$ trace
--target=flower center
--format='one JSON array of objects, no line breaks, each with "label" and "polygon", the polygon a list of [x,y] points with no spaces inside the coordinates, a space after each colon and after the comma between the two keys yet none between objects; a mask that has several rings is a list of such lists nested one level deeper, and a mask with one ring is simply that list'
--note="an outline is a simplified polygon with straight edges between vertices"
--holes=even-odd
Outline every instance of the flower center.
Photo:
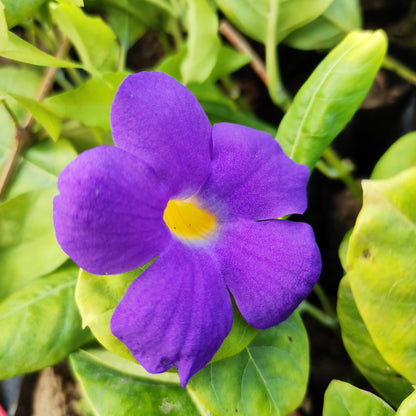
[{"label": "flower center", "polygon": [[190,200],[170,200],[168,203],[164,213],[163,219],[170,230],[178,237],[184,239],[191,239],[204,240],[214,232],[217,226],[217,220],[214,215],[199,208]]}]

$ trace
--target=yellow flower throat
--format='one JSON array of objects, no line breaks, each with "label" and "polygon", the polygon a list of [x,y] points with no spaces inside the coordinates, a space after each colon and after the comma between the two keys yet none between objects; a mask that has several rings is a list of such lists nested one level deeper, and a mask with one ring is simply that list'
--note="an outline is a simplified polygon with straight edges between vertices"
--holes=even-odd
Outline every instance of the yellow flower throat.
[{"label": "yellow flower throat", "polygon": [[164,213],[163,219],[170,230],[178,237],[182,239],[189,239],[204,240],[214,232],[217,226],[217,220],[214,215],[199,208],[190,200],[170,200],[168,203]]}]

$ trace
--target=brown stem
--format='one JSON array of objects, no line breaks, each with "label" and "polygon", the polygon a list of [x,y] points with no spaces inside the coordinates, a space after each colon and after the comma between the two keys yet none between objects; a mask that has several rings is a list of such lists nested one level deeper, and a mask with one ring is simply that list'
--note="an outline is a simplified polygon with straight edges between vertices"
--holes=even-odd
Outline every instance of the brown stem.
[{"label": "brown stem", "polygon": [[[34,120],[32,114],[28,114],[21,127],[18,125],[16,119],[10,110],[7,104],[3,103],[6,109],[10,114],[15,124],[16,131],[15,134],[15,140],[10,157],[8,159],[0,175],[0,202],[4,197],[10,183],[19,166],[21,157],[25,150],[35,143],[36,139],[30,129]],[[55,75],[59,68],[49,67],[44,74],[40,88],[36,96],[36,100],[39,101],[46,97],[54,82]],[[71,44],[68,39],[64,39],[59,48],[55,56],[60,59],[64,58],[68,54]]]},{"label": "brown stem", "polygon": [[219,26],[219,32],[240,52],[248,56],[251,60],[250,64],[253,69],[265,85],[267,86],[267,74],[265,65],[260,57],[254,50],[247,41],[229,22],[225,20],[221,20]]},{"label": "brown stem", "polygon": [[[51,89],[53,85],[56,73],[60,69],[56,67],[49,67],[46,71],[43,77],[41,85],[36,96],[36,101],[42,101],[46,96]],[[67,56],[71,46],[71,44],[68,38],[65,38],[62,42],[57,51],[55,58],[62,59]],[[33,121],[33,117],[30,113],[25,120],[22,127],[23,129],[30,127]]]}]

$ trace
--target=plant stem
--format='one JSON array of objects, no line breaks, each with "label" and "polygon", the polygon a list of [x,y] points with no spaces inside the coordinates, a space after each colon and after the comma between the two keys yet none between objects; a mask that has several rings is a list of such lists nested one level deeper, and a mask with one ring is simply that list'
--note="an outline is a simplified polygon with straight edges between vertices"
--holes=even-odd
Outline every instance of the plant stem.
[{"label": "plant stem", "polygon": [[325,326],[330,327],[328,328],[336,329],[338,326],[338,320],[333,318],[332,317],[327,315],[318,308],[313,305],[307,301],[305,300],[299,305],[298,309],[300,313],[306,312],[312,316]]},{"label": "plant stem", "polygon": [[281,79],[277,51],[277,36],[279,12],[279,0],[270,0],[270,7],[269,16],[267,24],[267,30],[265,48],[265,55],[267,79],[267,83],[269,94],[273,102],[285,112],[288,110],[291,104],[291,99],[284,87]]},{"label": "plant stem", "polygon": [[[0,201],[4,198],[7,189],[20,163],[20,160],[23,152],[35,142],[35,136],[31,133],[30,128],[34,120],[32,114],[28,114],[21,127],[18,125],[16,119],[5,102],[4,104],[6,109],[9,113],[14,121],[16,130],[15,135],[15,140],[10,157],[8,159],[0,175]],[[59,68],[54,68],[50,67],[46,71],[43,77],[42,82],[36,97],[36,101],[41,101],[49,92],[54,82],[55,75]],[[60,59],[64,58],[69,51],[71,45],[68,39],[64,39],[59,48],[55,56]]]},{"label": "plant stem", "polygon": [[362,199],[362,190],[360,186],[355,179],[351,174],[350,170],[331,147],[329,147],[323,152],[323,157],[325,160],[338,174],[337,176],[344,182],[347,187],[357,198]]},{"label": "plant stem", "polygon": [[267,86],[267,75],[266,68],[263,62],[258,54],[254,50],[247,41],[230,23],[225,20],[221,20],[219,26],[219,32],[240,52],[250,58],[250,64],[255,72],[259,77],[263,83]]},{"label": "plant stem", "polygon": [[125,70],[126,60],[126,56],[127,50],[126,46],[124,42],[122,42],[120,43],[119,56],[117,70],[117,71],[122,72]]},{"label": "plant stem", "polygon": [[316,284],[313,290],[316,295],[318,298],[326,314],[336,320],[337,318],[336,312],[334,310],[326,294],[322,288],[319,284]]},{"label": "plant stem", "polygon": [[415,85],[416,85],[416,72],[415,72],[396,59],[388,55],[385,55],[384,59],[382,64],[384,68],[396,73],[397,75]]}]

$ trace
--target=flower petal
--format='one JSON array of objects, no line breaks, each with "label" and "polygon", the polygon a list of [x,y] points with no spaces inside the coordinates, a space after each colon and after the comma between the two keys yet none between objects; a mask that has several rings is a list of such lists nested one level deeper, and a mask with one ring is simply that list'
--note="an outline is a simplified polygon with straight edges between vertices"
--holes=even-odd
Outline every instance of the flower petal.
[{"label": "flower petal", "polygon": [[242,220],[231,223],[223,224],[223,237],[219,242],[216,250],[217,256],[222,265],[222,271],[224,279],[234,298],[241,313],[248,323],[258,329],[264,329],[276,325],[285,320],[308,295],[317,281],[321,270],[321,257],[311,228],[308,224],[279,220],[256,222]]},{"label": "flower petal", "polygon": [[233,312],[230,296],[221,277],[216,259],[206,250],[185,245],[176,240],[162,256],[134,281],[115,310],[111,322],[111,332],[129,348],[133,355],[149,373],[158,373],[166,371],[174,365],[178,368],[181,383],[184,388],[190,377],[204,367],[212,358],[231,329]]},{"label": "flower petal", "polygon": [[169,186],[173,198],[185,199],[195,193],[205,181],[210,172],[211,152],[211,127],[207,117],[193,94],[182,85],[166,74],[155,72],[142,72],[128,76],[123,82],[116,93],[111,112],[112,131],[115,144],[119,147],[138,155],[152,166],[159,178]]},{"label": "flower petal", "polygon": [[269,134],[243,126],[226,123],[221,123],[213,126],[213,153],[212,174],[199,193],[197,198],[203,206],[225,219],[243,218],[260,220],[275,218],[289,214],[303,213],[307,206],[306,184],[308,180],[309,172],[307,167],[296,163],[286,156],[279,145]]},{"label": "flower petal", "polygon": [[141,160],[122,150],[112,146],[101,146],[80,154],[61,174],[58,181],[59,195],[54,198],[54,223],[57,239],[63,250],[82,268],[91,273],[98,274],[110,274],[121,273],[138,267],[148,262],[155,256],[161,253],[171,240],[171,234],[163,220],[163,213],[169,198],[166,191],[160,184],[153,171]]}]

